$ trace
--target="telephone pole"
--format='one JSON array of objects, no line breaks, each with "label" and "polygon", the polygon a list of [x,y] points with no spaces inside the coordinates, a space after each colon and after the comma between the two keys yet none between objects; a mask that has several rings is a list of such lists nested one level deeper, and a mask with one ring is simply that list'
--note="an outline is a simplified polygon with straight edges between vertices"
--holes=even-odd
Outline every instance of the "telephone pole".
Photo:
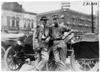
[{"label": "telephone pole", "polygon": [[92,33],[94,33],[94,20],[93,17],[94,19],[93,14],[93,2],[91,2],[91,14],[92,26]]}]

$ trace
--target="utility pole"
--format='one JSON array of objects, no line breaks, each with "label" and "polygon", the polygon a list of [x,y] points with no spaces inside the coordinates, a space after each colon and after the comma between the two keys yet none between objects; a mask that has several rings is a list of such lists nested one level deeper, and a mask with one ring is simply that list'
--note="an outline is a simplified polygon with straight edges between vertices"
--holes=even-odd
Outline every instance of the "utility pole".
[{"label": "utility pole", "polygon": [[98,4],[96,3],[98,2],[85,2],[84,1],[83,6],[86,6],[91,5],[91,22],[92,20],[91,25],[92,25],[91,30],[93,34],[94,32],[94,23],[93,10],[93,6]]},{"label": "utility pole", "polygon": [[94,33],[94,20],[93,17],[94,19],[93,14],[93,2],[91,2],[91,14],[92,26],[92,33]]}]

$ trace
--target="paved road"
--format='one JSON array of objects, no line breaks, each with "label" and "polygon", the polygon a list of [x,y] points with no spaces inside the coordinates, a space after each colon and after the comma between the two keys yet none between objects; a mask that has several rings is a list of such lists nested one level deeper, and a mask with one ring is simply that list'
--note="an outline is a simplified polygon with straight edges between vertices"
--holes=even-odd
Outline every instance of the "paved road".
[{"label": "paved road", "polygon": [[[67,58],[66,60],[66,64],[69,69],[71,69],[71,71],[73,71],[70,64],[70,58]],[[1,70],[3,71],[7,71],[5,67],[3,61],[2,64]],[[28,68],[30,66],[24,66],[22,67]]]}]

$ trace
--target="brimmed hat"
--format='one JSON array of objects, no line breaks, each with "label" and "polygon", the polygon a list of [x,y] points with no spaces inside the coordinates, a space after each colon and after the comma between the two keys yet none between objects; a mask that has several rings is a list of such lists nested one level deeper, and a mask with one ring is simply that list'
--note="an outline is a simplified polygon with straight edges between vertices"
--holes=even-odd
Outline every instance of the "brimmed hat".
[{"label": "brimmed hat", "polygon": [[49,19],[45,16],[42,16],[40,19],[40,21],[47,21]]},{"label": "brimmed hat", "polygon": [[52,17],[53,21],[55,19],[59,19],[58,15],[53,15]]}]

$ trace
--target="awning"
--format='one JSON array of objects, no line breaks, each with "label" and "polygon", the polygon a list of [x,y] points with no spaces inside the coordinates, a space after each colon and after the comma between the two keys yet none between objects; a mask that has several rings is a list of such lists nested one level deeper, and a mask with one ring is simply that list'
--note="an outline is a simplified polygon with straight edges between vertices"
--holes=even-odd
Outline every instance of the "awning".
[{"label": "awning", "polygon": [[85,18],[81,17],[81,20],[85,20]]},{"label": "awning", "polygon": [[70,24],[69,20],[68,22],[67,20],[67,24]]},{"label": "awning", "polygon": [[64,19],[64,15],[61,15],[61,18]]},{"label": "awning", "polygon": [[83,33],[83,30],[81,30],[79,31]]},{"label": "awning", "polygon": [[88,21],[91,21],[91,19],[88,19]]},{"label": "awning", "polygon": [[74,15],[73,18],[76,18]]},{"label": "awning", "polygon": [[86,27],[89,25],[85,24]]},{"label": "awning", "polygon": [[75,25],[77,24],[73,22],[72,24]]},{"label": "awning", "polygon": [[91,22],[91,19],[87,19],[85,20]]},{"label": "awning", "polygon": [[75,30],[77,32],[80,30]]},{"label": "awning", "polygon": [[78,26],[83,26],[83,24],[79,23]]},{"label": "awning", "polygon": [[83,26],[83,24],[80,24],[80,26]]},{"label": "awning", "polygon": [[91,27],[91,25],[89,25],[85,24],[85,27]]}]

